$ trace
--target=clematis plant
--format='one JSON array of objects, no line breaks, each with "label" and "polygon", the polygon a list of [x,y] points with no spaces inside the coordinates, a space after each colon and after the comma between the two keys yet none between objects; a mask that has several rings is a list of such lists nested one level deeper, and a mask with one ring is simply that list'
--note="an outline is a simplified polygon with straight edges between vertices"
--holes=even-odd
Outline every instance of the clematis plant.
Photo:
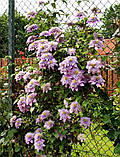
[{"label": "clematis plant", "polygon": [[[22,124],[20,118],[19,121],[16,125],[17,129],[21,128],[24,133],[23,135],[25,139],[26,143],[25,147],[26,149],[30,148],[30,152],[39,154],[40,155],[44,154],[48,155],[57,156],[62,154],[70,155],[71,151],[71,146],[78,141],[85,142],[84,129],[90,128],[91,124],[95,122],[98,115],[98,121],[102,123],[102,117],[100,108],[106,106],[106,101],[99,94],[96,101],[96,96],[99,91],[104,92],[101,88],[104,84],[105,81],[100,74],[101,70],[104,66],[101,60],[97,58],[97,54],[96,48],[103,48],[103,42],[101,45],[97,42],[93,43],[93,39],[102,41],[102,35],[100,39],[99,30],[96,28],[92,28],[88,23],[95,23],[100,21],[95,18],[89,18],[84,12],[79,12],[76,16],[77,19],[78,17],[78,21],[72,25],[67,25],[66,32],[57,26],[48,28],[47,30],[42,30],[38,36],[34,32],[35,29],[39,31],[36,25],[29,26],[27,29],[28,33],[32,31],[32,36],[29,36],[27,41],[28,49],[31,53],[35,53],[35,64],[27,67],[27,69],[25,64],[20,72],[16,72],[16,81],[23,85],[20,94],[17,99],[15,105],[17,117],[21,115],[22,115]],[[11,120],[12,125],[16,119],[14,116]],[[81,22],[83,28],[79,29]],[[92,106],[96,105],[95,108]]]}]

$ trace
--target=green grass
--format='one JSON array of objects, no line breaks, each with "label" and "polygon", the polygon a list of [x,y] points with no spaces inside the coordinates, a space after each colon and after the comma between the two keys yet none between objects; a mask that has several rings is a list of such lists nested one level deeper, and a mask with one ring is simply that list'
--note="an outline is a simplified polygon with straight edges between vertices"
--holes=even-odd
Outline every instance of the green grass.
[{"label": "green grass", "polygon": [[108,131],[102,130],[104,129],[101,130],[94,125],[91,125],[91,128],[89,129],[84,130],[84,133],[86,137],[86,139],[82,144],[81,146],[79,142],[75,145],[73,145],[73,148],[71,153],[71,157],[120,157],[120,155],[114,153],[114,149],[115,149],[113,144],[115,143],[111,141],[110,141],[108,137],[106,136],[107,132]]}]

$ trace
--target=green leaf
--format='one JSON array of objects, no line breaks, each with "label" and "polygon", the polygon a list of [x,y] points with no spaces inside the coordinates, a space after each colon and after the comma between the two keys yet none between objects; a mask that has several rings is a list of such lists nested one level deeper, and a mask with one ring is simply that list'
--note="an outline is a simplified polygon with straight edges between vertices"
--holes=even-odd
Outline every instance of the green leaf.
[{"label": "green leaf", "polygon": [[79,0],[77,1],[78,5],[81,3],[81,0]]},{"label": "green leaf", "polygon": [[66,0],[62,0],[62,2],[67,4],[67,1]]},{"label": "green leaf", "polygon": [[119,80],[116,84],[120,89],[120,82]]},{"label": "green leaf", "polygon": [[8,130],[6,130],[2,132],[1,135],[2,136],[6,135],[7,131]]},{"label": "green leaf", "polygon": [[21,148],[20,147],[20,146],[16,144],[15,147],[15,152],[19,152]]},{"label": "green leaf", "polygon": [[56,4],[55,3],[51,3],[52,7],[55,8],[56,8]]},{"label": "green leaf", "polygon": [[18,131],[15,129],[10,129],[12,130],[8,131],[8,135],[10,139],[11,138],[15,135],[13,134],[16,133]]},{"label": "green leaf", "polygon": [[30,109],[31,115],[33,111],[34,111],[35,107],[31,107]]},{"label": "green leaf", "polygon": [[117,144],[114,151],[116,154],[120,154],[120,144]]},{"label": "green leaf", "polygon": [[55,132],[54,135],[57,139],[59,136],[57,132]]},{"label": "green leaf", "polygon": [[109,115],[105,115],[104,117],[104,121],[105,125],[106,123],[110,123],[111,122],[110,117]]},{"label": "green leaf", "polygon": [[83,107],[86,107],[88,105],[89,101],[88,100],[84,100],[82,104]]}]

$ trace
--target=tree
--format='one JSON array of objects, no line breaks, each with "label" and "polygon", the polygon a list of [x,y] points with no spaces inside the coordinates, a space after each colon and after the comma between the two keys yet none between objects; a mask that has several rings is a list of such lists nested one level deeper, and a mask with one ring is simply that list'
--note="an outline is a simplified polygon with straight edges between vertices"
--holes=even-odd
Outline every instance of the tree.
[{"label": "tree", "polygon": [[102,21],[103,23],[103,27],[102,25],[103,32],[106,38],[112,38],[112,37],[116,31],[120,32],[120,4],[114,4],[116,5],[111,5],[110,8],[106,9],[103,15]]},{"label": "tree", "polygon": [[[26,17],[22,15],[16,11],[15,12],[15,56],[17,56],[18,49],[19,50],[25,51],[24,50],[26,44],[25,31],[24,27],[27,23],[29,21],[25,18]],[[8,16],[5,12],[0,18],[0,57],[6,57],[4,56],[8,55]]]}]

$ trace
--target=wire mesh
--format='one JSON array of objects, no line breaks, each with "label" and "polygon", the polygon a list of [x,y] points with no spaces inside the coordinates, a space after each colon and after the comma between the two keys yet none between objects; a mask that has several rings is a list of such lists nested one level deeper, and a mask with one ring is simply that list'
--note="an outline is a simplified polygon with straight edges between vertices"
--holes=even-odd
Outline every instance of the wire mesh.
[{"label": "wire mesh", "polygon": [[[46,6],[40,5],[40,1],[36,0],[15,0],[15,11],[16,9],[15,16],[15,57],[18,58],[20,57],[20,52],[23,52],[25,57],[27,57],[26,47],[27,47],[26,43],[27,37],[25,39],[25,26],[27,25],[28,21],[26,17],[29,12],[34,11],[38,11],[41,9],[45,11],[47,11],[51,10],[54,12],[59,12],[63,15],[57,17],[58,24],[59,23],[61,23],[61,27],[65,30],[66,26],[66,23],[70,22],[74,22],[76,21],[75,16],[78,10],[87,12],[89,16],[90,14],[91,16],[92,12],[91,9],[95,8],[99,8],[103,14],[105,10],[105,8],[109,9],[111,5],[118,4],[119,4],[119,0],[100,0],[102,1],[94,0],[89,1],[91,2],[86,1],[82,1],[79,5],[79,0],[70,0],[66,1],[58,0],[55,2],[51,0],[49,5]],[[86,129],[86,135],[85,133],[86,139],[84,145],[80,142],[79,144],[75,145],[72,152],[73,156],[84,157],[112,157],[116,156],[117,157],[113,150],[115,145],[115,141],[110,141],[110,140],[107,136],[107,131],[106,131],[100,127],[99,129],[92,127],[91,130]],[[5,13],[4,20],[4,22],[0,21],[1,23],[0,25],[5,28],[5,33],[3,33],[0,29],[0,40],[4,42],[0,42],[1,43],[0,50],[0,57],[4,57],[6,56],[8,51],[7,52],[8,42],[7,44],[8,34],[7,29],[4,25],[8,26],[8,1],[6,0],[0,0],[0,19],[2,18]],[[108,70],[107,73],[103,72],[102,72],[107,81],[107,86],[110,95],[118,79],[117,76],[114,71],[112,71]],[[108,65],[111,60],[114,61],[116,56],[113,56],[113,50],[115,45],[114,41],[110,40],[111,44],[106,43],[107,50],[102,51],[101,54],[105,55],[109,54],[111,55],[108,60]],[[102,29],[104,29],[102,27],[103,23],[101,23],[97,26]],[[115,31],[114,33],[111,35],[114,35]],[[60,11],[63,10],[64,12]],[[1,66],[3,65],[2,63]],[[100,124],[95,124],[98,125]]]}]

